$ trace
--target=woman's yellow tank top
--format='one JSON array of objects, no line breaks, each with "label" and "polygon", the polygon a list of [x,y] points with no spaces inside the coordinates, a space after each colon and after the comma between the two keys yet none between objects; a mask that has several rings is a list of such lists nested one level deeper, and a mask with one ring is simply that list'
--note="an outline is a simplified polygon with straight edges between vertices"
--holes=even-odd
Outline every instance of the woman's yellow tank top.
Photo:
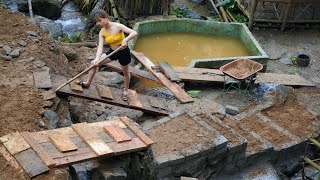
[{"label": "woman's yellow tank top", "polygon": [[123,31],[120,32],[115,34],[111,34],[107,33],[105,29],[103,28],[102,27],[102,32],[104,37],[107,44],[109,44],[109,46],[114,46],[121,45],[123,40],[125,37]]}]

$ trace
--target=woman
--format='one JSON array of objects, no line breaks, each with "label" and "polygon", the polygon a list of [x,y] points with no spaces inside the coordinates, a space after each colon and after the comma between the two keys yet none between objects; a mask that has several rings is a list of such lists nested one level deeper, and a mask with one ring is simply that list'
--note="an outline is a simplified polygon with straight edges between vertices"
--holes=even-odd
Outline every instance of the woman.
[{"label": "woman", "polygon": [[[101,26],[101,29],[99,33],[99,42],[96,57],[90,64],[96,65],[89,72],[87,81],[81,80],[76,82],[86,88],[88,88],[90,85],[94,76],[99,65],[105,64],[113,60],[118,60],[121,65],[124,77],[124,86],[122,99],[126,101],[128,98],[128,92],[130,80],[129,65],[131,61],[131,56],[130,51],[128,47],[128,41],[132,39],[138,35],[135,31],[119,23],[109,21],[109,15],[103,10],[97,10],[95,14],[95,19],[97,24]],[[110,51],[106,53],[103,53],[103,49],[104,39],[110,47]],[[110,57],[105,59],[107,55],[115,50],[121,46],[121,49]],[[104,58],[105,60],[100,63],[97,63]],[[124,32],[129,35],[126,37],[124,36]]]}]

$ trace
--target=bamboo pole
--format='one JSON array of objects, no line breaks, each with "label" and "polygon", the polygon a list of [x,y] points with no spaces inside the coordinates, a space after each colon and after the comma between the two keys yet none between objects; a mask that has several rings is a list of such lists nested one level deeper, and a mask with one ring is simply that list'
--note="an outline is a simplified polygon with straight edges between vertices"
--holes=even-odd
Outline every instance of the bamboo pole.
[{"label": "bamboo pole", "polygon": [[312,138],[310,138],[309,141],[310,141],[316,146],[319,148],[320,148],[320,142],[319,142],[316,140]]},{"label": "bamboo pole", "polygon": [[[219,6],[219,9],[222,15],[225,22],[229,22],[228,17],[227,19],[227,15],[223,7],[221,6]],[[221,0],[217,0],[217,2],[221,2]]]},{"label": "bamboo pole", "polygon": [[[71,82],[79,77],[89,71],[94,67],[97,65],[92,65],[90,66],[82,72],[77,75],[66,82],[57,88],[54,92],[58,91],[60,89]],[[121,46],[109,54],[103,59],[99,60],[97,64],[99,64],[104,60],[108,58],[120,50],[122,48]]]},{"label": "bamboo pole", "polygon": [[116,7],[114,1],[115,0],[109,0],[110,4],[111,4],[111,8],[113,12],[113,14],[117,22],[120,23],[120,21],[118,13],[116,9]]},{"label": "bamboo pole", "polygon": [[320,170],[320,166],[308,158],[307,157],[303,157],[303,160],[309,164],[310,165],[314,167],[319,170]]},{"label": "bamboo pole", "polygon": [[218,14],[219,18],[223,19],[222,18],[222,17],[214,2],[212,1],[214,0],[209,0],[211,3],[216,13]]},{"label": "bamboo pole", "polygon": [[226,11],[228,15],[231,19],[233,22],[237,22],[237,21],[233,16],[229,10],[226,10]]},{"label": "bamboo pole", "polygon": [[30,17],[33,18],[33,15],[32,4],[31,0],[28,0],[29,12]]}]

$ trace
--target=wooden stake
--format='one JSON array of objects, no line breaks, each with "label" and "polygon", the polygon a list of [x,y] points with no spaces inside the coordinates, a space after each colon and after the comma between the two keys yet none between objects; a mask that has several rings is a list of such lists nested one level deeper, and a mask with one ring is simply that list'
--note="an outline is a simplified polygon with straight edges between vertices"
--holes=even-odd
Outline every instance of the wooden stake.
[{"label": "wooden stake", "polygon": [[33,15],[32,6],[31,0],[28,0],[29,12],[31,18],[33,19]]},{"label": "wooden stake", "polygon": [[[77,75],[69,80],[65,83],[58,87],[54,92],[58,91],[60,89],[71,82],[79,77],[89,71],[94,67],[96,66],[94,65],[92,65],[86,69],[82,72]],[[98,61],[98,64],[102,62],[104,60],[108,58],[117,52],[121,49],[121,46],[115,50],[106,56],[107,57]]]}]

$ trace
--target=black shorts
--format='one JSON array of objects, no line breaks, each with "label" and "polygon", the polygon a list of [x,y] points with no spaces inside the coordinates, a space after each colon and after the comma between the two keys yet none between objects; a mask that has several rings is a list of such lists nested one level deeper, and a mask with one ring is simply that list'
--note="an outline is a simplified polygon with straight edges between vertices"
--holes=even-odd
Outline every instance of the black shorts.
[{"label": "black shorts", "polygon": [[[124,49],[120,50],[108,58],[110,58],[112,60],[118,60],[121,65],[124,66],[128,65],[131,61],[131,55],[130,50],[127,45],[127,47]],[[107,55],[111,53],[112,52],[114,51],[110,48],[110,50],[106,53]]]}]

